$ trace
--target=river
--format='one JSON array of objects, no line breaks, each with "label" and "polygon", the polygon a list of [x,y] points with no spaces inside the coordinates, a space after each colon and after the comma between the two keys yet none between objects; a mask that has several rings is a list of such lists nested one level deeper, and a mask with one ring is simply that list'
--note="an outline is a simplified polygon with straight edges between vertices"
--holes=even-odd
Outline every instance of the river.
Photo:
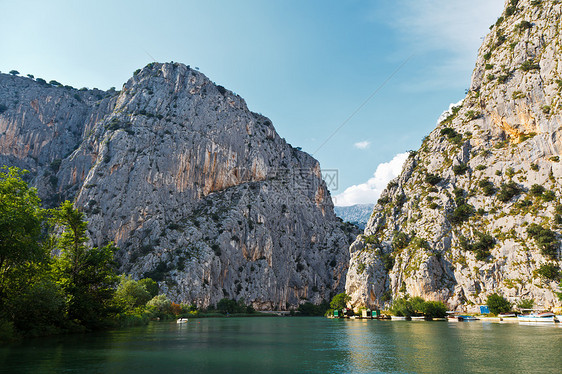
[{"label": "river", "polygon": [[0,372],[11,373],[273,373],[539,373],[560,373],[562,369],[562,325],[520,325],[516,323],[421,321],[331,320],[323,318],[301,318],[289,317],[259,318],[192,319],[182,325],[165,322],[152,323],[147,326],[108,332],[33,339],[9,346],[0,347]]}]

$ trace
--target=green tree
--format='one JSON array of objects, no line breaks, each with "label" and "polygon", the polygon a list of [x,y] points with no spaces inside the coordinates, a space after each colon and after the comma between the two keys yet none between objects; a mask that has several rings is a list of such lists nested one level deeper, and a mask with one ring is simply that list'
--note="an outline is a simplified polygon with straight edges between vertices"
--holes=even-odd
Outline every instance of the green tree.
[{"label": "green tree", "polygon": [[160,317],[165,317],[165,315],[172,313],[172,302],[168,299],[166,295],[162,294],[156,296],[149,301],[145,304],[154,312]]},{"label": "green tree", "polygon": [[43,212],[40,206],[40,201],[34,188],[30,188],[22,178],[25,172],[13,167],[9,168],[3,167],[0,171],[0,306],[9,288],[13,291],[22,283],[27,284],[28,271],[32,270],[33,264],[45,262],[48,258],[48,254],[40,243],[43,218]]},{"label": "green tree", "polygon": [[418,316],[424,314],[425,304],[426,303],[424,299],[418,296],[419,297],[413,297],[409,300],[413,314]]},{"label": "green tree", "polygon": [[495,293],[487,297],[486,303],[491,313],[496,314],[509,312],[511,308],[511,303],[503,297]]},{"label": "green tree", "polygon": [[114,297],[116,304],[126,311],[145,306],[147,302],[154,298],[142,283],[131,278],[131,276],[124,275],[120,277],[120,281],[117,287]]},{"label": "green tree", "polygon": [[447,309],[446,305],[442,302],[436,301],[427,301],[424,303],[424,307],[423,311],[425,316],[433,318],[442,318],[446,317],[447,313]]},{"label": "green tree", "polygon": [[140,280],[139,279],[138,283],[143,286],[144,286],[151,296],[151,298],[158,295],[159,293],[159,287],[157,282],[150,278],[144,278]]},{"label": "green tree", "polygon": [[391,310],[392,314],[398,316],[404,316],[408,317],[414,314],[414,310],[413,310],[411,302],[406,298],[398,298],[396,299],[395,299],[392,305]]},{"label": "green tree", "polygon": [[345,293],[341,293],[334,296],[330,303],[330,308],[337,310],[339,310],[347,307],[347,304],[351,299],[352,298]]},{"label": "green tree", "polygon": [[102,327],[111,312],[111,303],[117,278],[113,259],[114,253],[117,249],[112,243],[100,248],[96,247],[90,248],[86,245],[87,240],[86,231],[86,224],[83,213],[75,209],[69,201],[65,201],[60,207],[51,211],[53,223],[65,229],[58,239],[56,245],[60,252],[60,256],[55,261],[53,267],[53,273],[66,295],[67,299],[67,310],[68,318],[81,324],[90,329]]}]

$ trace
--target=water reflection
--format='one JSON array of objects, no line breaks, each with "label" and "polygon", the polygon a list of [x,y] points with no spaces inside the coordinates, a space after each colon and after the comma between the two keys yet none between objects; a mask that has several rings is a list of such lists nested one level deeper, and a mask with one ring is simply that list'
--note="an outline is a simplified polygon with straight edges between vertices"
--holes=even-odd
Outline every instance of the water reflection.
[{"label": "water reflection", "polygon": [[329,320],[322,318],[227,318],[192,320],[182,326],[172,323],[156,323],[143,327],[105,333],[48,338],[31,340],[0,349],[0,372],[13,373],[133,373],[137,374],[157,372],[178,373],[247,373],[251,372],[280,373],[488,373],[496,372],[540,373],[558,373],[562,362],[562,330],[557,326],[521,326],[517,324],[481,323],[415,322]]}]

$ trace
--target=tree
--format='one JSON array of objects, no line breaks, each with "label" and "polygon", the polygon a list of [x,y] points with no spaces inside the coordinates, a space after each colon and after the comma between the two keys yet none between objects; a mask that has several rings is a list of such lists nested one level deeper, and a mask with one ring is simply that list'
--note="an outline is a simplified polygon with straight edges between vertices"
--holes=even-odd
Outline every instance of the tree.
[{"label": "tree", "polygon": [[66,295],[68,301],[66,306],[69,319],[76,321],[89,328],[97,328],[102,326],[110,312],[110,303],[113,298],[115,284],[117,280],[114,267],[113,255],[117,249],[112,243],[100,248],[87,248],[86,224],[83,213],[75,209],[69,201],[65,201],[59,208],[51,210],[52,222],[62,227],[64,231],[57,241],[57,247],[60,251],[60,255],[53,264],[53,272]]},{"label": "tree", "polygon": [[347,304],[351,299],[352,298],[345,293],[341,293],[336,295],[335,295],[330,303],[330,308],[337,310],[340,310],[347,307]]},{"label": "tree", "polygon": [[30,268],[31,264],[43,262],[48,259],[48,255],[40,243],[43,218],[43,212],[40,206],[40,200],[35,189],[29,187],[22,177],[25,173],[16,167],[7,168],[5,167],[0,170],[0,302],[5,296],[8,284],[12,283],[11,288],[15,287],[13,283],[19,280],[27,283],[25,270]]},{"label": "tree", "polygon": [[414,314],[414,311],[410,302],[407,298],[397,298],[399,299],[395,299],[392,305],[391,310],[392,313],[397,316],[404,316],[408,317]]},{"label": "tree", "polygon": [[488,307],[491,313],[496,314],[504,313],[508,312],[511,308],[511,303],[503,297],[495,293],[489,296],[488,296],[486,304]]},{"label": "tree", "polygon": [[138,281],[138,283],[144,287],[148,291],[151,296],[151,298],[158,295],[159,291],[159,287],[157,282],[150,278],[144,278]]},{"label": "tree", "polygon": [[442,302],[436,301],[427,301],[424,303],[424,307],[423,311],[425,316],[433,318],[441,318],[446,317],[447,313],[447,309],[446,305]]},{"label": "tree", "polygon": [[141,281],[136,281],[129,276],[124,275],[120,277],[120,281],[117,287],[114,298],[118,305],[125,310],[131,310],[135,308],[145,306],[147,302],[154,298]]},{"label": "tree", "polygon": [[10,74],[14,76],[21,74],[18,72],[20,71],[14,70],[12,70],[8,73]]},{"label": "tree", "polygon": [[170,314],[172,311],[172,302],[168,299],[166,295],[162,294],[156,296],[149,301],[146,305],[154,312],[156,312],[158,316],[163,317],[167,314]]},{"label": "tree", "polygon": [[422,298],[418,296],[419,297],[413,297],[409,300],[411,307],[411,309],[414,315],[420,315],[424,314],[425,304],[425,300]]}]

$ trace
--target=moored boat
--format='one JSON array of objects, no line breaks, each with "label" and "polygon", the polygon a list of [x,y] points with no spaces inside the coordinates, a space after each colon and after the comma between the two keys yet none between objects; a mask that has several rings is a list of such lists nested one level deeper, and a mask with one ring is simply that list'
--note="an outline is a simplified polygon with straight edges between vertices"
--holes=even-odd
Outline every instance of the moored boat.
[{"label": "moored boat", "polygon": [[449,315],[448,317],[448,321],[455,322],[465,322],[476,321],[480,319],[478,318],[473,316],[467,315]]},{"label": "moored boat", "polygon": [[177,319],[176,323],[180,324],[182,323],[186,323],[188,322],[188,318],[181,318]]},{"label": "moored boat", "polygon": [[404,316],[391,316],[391,320],[396,321],[404,321],[408,318]]},{"label": "moored boat", "polygon": [[519,322],[526,322],[547,323],[554,323],[557,321],[553,312],[544,312],[542,313],[534,313],[523,315],[518,315],[517,317]]}]

